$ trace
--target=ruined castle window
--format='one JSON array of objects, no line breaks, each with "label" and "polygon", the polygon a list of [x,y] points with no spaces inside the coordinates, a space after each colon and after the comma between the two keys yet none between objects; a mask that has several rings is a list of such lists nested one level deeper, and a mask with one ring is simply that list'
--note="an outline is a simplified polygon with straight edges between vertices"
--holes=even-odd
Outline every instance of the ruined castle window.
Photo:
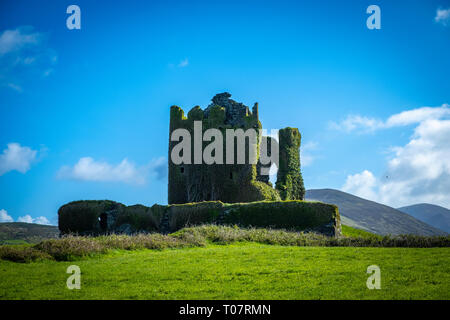
[{"label": "ruined castle window", "polygon": [[180,172],[183,173],[184,173],[184,167],[180,167]]},{"label": "ruined castle window", "polygon": [[104,231],[106,231],[107,227],[107,215],[106,213],[102,213],[99,218],[99,220],[100,228]]},{"label": "ruined castle window", "polygon": [[230,179],[233,179],[233,172],[231,170],[230,175]]}]

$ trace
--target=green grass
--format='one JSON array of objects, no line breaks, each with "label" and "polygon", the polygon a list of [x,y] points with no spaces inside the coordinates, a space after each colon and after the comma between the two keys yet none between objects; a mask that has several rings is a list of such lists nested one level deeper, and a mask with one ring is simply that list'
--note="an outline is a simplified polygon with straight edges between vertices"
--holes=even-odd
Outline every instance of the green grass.
[{"label": "green grass", "polygon": [[382,239],[382,236],[363,230],[344,225],[341,225],[342,231],[343,236],[350,237],[359,237],[367,239]]},{"label": "green grass", "polygon": [[[0,260],[0,299],[450,299],[450,248],[370,248],[340,247],[304,247],[269,245],[245,242],[224,245],[210,244],[203,247],[152,250],[146,249],[133,251],[115,250],[103,255],[69,262],[46,260],[24,264]],[[66,267],[74,264],[81,268],[81,290],[67,290],[66,285]],[[381,268],[381,290],[370,290],[366,289],[367,267],[374,264]]]},{"label": "green grass", "polygon": [[[96,237],[71,237],[43,241],[35,245],[0,246],[0,299],[450,299],[450,242],[448,237],[423,237],[411,236],[390,238],[343,226],[344,237],[337,239],[311,233],[300,233],[266,229],[243,229],[232,227],[208,225],[199,227],[187,228],[170,235],[153,234],[132,236],[116,235]],[[66,288],[66,270],[69,265],[78,265],[82,271],[81,290],[70,290]],[[366,286],[367,277],[366,270],[369,265],[378,265],[381,269],[381,290],[368,290]]]},{"label": "green grass", "polygon": [[12,239],[8,240],[0,240],[0,245],[24,245],[28,244],[28,242],[24,240],[20,239]]}]

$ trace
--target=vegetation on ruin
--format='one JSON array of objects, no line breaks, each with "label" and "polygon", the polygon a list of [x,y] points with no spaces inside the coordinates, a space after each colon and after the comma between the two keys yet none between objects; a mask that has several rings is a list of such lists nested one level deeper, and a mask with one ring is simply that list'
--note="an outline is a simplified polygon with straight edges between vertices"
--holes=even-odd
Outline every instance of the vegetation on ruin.
[{"label": "vegetation on ruin", "polygon": [[[175,204],[166,206],[156,205],[149,207],[139,205],[127,206],[111,201],[75,201],[61,207],[58,212],[59,218],[59,228],[63,234],[77,233],[82,234],[101,234],[107,232],[113,232],[125,224],[129,225],[133,232],[174,232],[186,226],[192,226],[212,223],[238,225],[243,227],[280,228],[299,231],[304,230],[311,230],[320,231],[319,228],[328,225],[327,230],[321,230],[326,234],[339,234],[339,230],[334,230],[332,225],[339,227],[339,213],[336,206],[319,202],[313,202],[296,200],[282,201],[260,201],[228,204],[220,201],[209,201],[194,203]],[[114,210],[114,218],[107,230],[101,230],[99,221],[101,215]],[[271,188],[263,182],[254,181],[254,185],[264,185]],[[165,223],[164,218],[169,221]]]}]

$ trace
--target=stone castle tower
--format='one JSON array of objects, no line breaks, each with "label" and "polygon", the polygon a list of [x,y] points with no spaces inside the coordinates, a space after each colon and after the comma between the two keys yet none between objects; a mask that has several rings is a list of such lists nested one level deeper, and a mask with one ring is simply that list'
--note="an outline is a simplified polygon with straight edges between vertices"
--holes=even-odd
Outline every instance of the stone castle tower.
[{"label": "stone castle tower", "polygon": [[[288,127],[279,131],[279,165],[275,189],[269,181],[269,175],[260,175],[260,170],[263,166],[260,162],[260,137],[258,137],[256,146],[257,154],[257,164],[246,163],[238,165],[236,160],[232,164],[195,164],[193,152],[189,163],[174,164],[171,159],[172,150],[177,143],[170,139],[175,129],[186,129],[193,137],[194,133],[194,121],[201,121],[203,134],[207,129],[214,128],[220,130],[223,134],[223,154],[226,158],[226,138],[225,129],[262,129],[258,113],[258,106],[256,102],[251,111],[249,107],[230,99],[231,95],[227,93],[222,93],[214,96],[210,105],[204,110],[197,106],[190,110],[186,118],[183,110],[176,106],[172,106],[170,112],[169,147],[169,161],[168,204],[174,204],[218,200],[228,203],[249,202],[264,200],[303,200],[305,191],[300,170],[300,148],[301,136],[298,129]],[[268,151],[273,139],[268,138]],[[193,138],[190,145],[194,149]],[[246,160],[249,151],[246,147]],[[203,142],[203,149],[208,143]],[[237,155],[236,149],[234,153],[235,160]]]}]

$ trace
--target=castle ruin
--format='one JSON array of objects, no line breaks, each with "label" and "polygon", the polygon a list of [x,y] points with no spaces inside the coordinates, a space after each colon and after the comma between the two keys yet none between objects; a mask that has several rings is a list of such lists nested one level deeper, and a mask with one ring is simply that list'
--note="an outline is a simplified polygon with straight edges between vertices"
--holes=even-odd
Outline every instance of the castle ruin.
[{"label": "castle ruin", "polygon": [[[189,163],[174,164],[171,158],[173,149],[177,142],[171,140],[173,131],[180,128],[188,130],[194,136],[194,121],[201,121],[203,132],[211,128],[219,129],[223,134],[226,129],[258,130],[262,128],[258,112],[258,102],[253,105],[251,112],[248,106],[230,99],[231,95],[225,92],[215,95],[212,99],[212,103],[203,111],[198,105],[191,109],[185,118],[183,110],[177,106],[172,106],[170,112],[169,149],[169,158],[168,204],[175,204],[218,200],[226,203],[249,202],[265,200],[275,201],[280,200],[303,200],[305,191],[300,168],[300,148],[301,136],[297,128],[286,128],[279,130],[278,140],[279,148],[279,158],[277,179],[275,189],[269,180],[269,176],[261,173],[262,167],[271,165],[263,165],[260,160],[261,148],[261,142],[267,143],[267,150],[269,155],[274,138],[261,139],[259,136],[256,144],[257,158],[255,163],[237,164],[237,160],[230,164],[195,164],[193,153]],[[246,148],[246,159],[248,159],[248,148]],[[222,153],[226,156],[226,151],[225,147]],[[192,140],[191,147],[195,148]],[[203,148],[207,145],[204,141]],[[237,156],[236,150],[233,157]]]},{"label": "castle ruin", "polygon": [[[182,108],[171,106],[170,115],[168,205],[155,204],[150,207],[140,205],[126,206],[118,202],[107,200],[84,200],[67,203],[58,209],[58,226],[62,235],[67,234],[95,235],[113,233],[132,234],[142,232],[159,232],[165,234],[177,231],[185,227],[206,224],[237,225],[241,227],[255,227],[317,232],[329,236],[338,236],[342,233],[338,208],[334,205],[303,200],[305,192],[300,167],[300,148],[301,136],[298,129],[288,127],[278,131],[278,142],[273,138],[259,136],[246,146],[245,136],[241,137],[241,148],[244,144],[245,159],[249,159],[250,144],[256,157],[250,162],[203,163],[195,160],[196,153],[183,154],[182,161],[174,163],[171,156],[173,150],[177,151],[177,140],[171,141],[172,134],[180,128],[189,137],[186,141],[189,151],[195,148],[194,139],[190,138],[200,128],[201,140],[196,142],[198,148],[205,149],[212,141],[203,141],[204,133],[211,129],[226,139],[233,139],[233,146],[229,149],[225,148],[226,143],[213,151],[235,159],[238,155],[234,141],[237,136],[228,137],[223,131],[249,131],[263,129],[259,119],[257,102],[250,111],[249,107],[230,99],[230,93],[222,93],[214,96],[210,105],[204,110],[197,106],[190,110],[185,118]],[[265,154],[271,159],[277,158],[278,170],[275,187],[270,183],[268,175],[261,172],[270,168],[271,162],[262,161]],[[272,157],[276,144],[278,143],[278,157]]]}]

